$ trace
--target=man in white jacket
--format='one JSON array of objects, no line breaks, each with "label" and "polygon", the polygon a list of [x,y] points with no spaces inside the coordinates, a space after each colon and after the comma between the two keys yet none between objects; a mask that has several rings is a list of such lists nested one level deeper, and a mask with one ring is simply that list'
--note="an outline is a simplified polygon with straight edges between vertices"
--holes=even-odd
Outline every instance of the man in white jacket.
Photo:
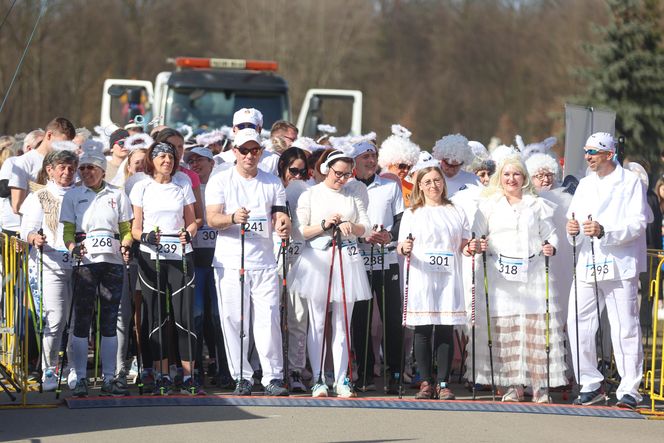
[{"label": "man in white jacket", "polygon": [[[619,407],[635,408],[642,398],[638,391],[642,376],[643,358],[637,293],[639,273],[646,270],[646,224],[653,218],[646,200],[644,187],[636,175],[623,169],[615,160],[615,141],[609,133],[595,133],[588,138],[584,150],[590,173],[580,181],[567,213],[567,232],[570,243],[576,235],[578,256],[576,274],[578,289],[578,320],[580,355],[578,362],[576,352],[572,352],[575,374],[580,373],[580,394],[575,404],[591,405],[607,398],[602,390],[603,375],[597,368],[595,334],[598,328],[598,312],[606,306],[611,329],[611,336],[617,369],[622,379],[616,393]],[[571,344],[576,343],[577,331],[574,304],[574,289],[571,290],[567,324]]]}]

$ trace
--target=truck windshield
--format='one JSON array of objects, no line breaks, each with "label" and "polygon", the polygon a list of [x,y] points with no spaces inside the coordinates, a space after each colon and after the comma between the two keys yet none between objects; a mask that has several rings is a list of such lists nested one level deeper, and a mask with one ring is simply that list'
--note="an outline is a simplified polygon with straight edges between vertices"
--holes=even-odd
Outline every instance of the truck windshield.
[{"label": "truck windshield", "polygon": [[287,97],[285,93],[275,93],[247,92],[237,91],[233,92],[198,89],[169,89],[165,110],[165,122],[167,126],[178,127],[182,125],[188,125],[195,129],[199,127],[219,128],[223,125],[232,126],[232,119],[235,111],[244,107],[252,107],[261,111],[264,118],[263,127],[269,129],[276,120],[289,119]]}]

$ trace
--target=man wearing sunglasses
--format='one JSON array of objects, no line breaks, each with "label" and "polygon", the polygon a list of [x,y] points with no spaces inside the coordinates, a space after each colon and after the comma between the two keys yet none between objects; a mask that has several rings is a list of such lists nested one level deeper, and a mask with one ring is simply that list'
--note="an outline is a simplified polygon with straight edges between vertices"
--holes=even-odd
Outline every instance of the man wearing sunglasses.
[{"label": "man wearing sunglasses", "polygon": [[[212,176],[207,185],[205,193],[207,224],[218,231],[213,262],[220,312],[221,323],[226,345],[228,363],[232,377],[238,381],[235,395],[251,395],[253,369],[248,360],[249,342],[249,327],[252,326],[255,348],[258,354],[263,374],[262,383],[268,396],[283,396],[289,394],[283,383],[283,365],[279,308],[279,283],[277,265],[273,251],[273,232],[285,240],[289,237],[291,225],[286,208],[286,193],[279,178],[258,168],[259,160],[263,150],[259,133],[252,127],[236,130],[233,151],[236,161],[235,166]],[[242,291],[239,277],[242,271],[244,277],[244,288]],[[249,324],[249,318],[253,318],[253,325]],[[240,362],[242,358],[242,370],[240,374]],[[243,338],[241,343],[240,334],[241,329]],[[241,305],[245,309],[241,315]]]},{"label": "man wearing sunglasses", "polygon": [[580,180],[567,213],[567,233],[570,244],[576,236],[577,256],[576,270],[578,301],[578,319],[574,305],[574,288],[571,292],[567,322],[570,344],[577,341],[577,321],[580,349],[580,359],[572,352],[576,375],[580,370],[580,394],[574,403],[588,405],[602,401],[606,397],[602,389],[605,376],[598,370],[595,336],[598,326],[598,312],[606,307],[611,330],[611,338],[617,369],[621,379],[616,395],[619,407],[635,408],[642,398],[638,391],[642,376],[643,360],[637,291],[639,273],[646,271],[646,225],[654,218],[647,203],[644,186],[635,174],[622,168],[615,159],[615,143],[611,134],[599,132],[591,135],[585,144],[585,159],[590,170],[589,174]]},{"label": "man wearing sunglasses", "polygon": [[107,164],[105,180],[110,183],[117,173],[122,163],[126,158],[128,154],[128,150],[124,147],[124,142],[130,135],[128,131],[124,129],[116,129],[111,135],[109,139],[109,144],[111,151],[111,155],[107,159]]},{"label": "man wearing sunglasses", "polygon": [[472,185],[478,186],[482,185],[480,179],[474,174],[463,170],[463,166],[471,162],[474,156],[466,138],[459,134],[445,136],[436,142],[432,154],[434,158],[440,161],[440,165],[446,182],[447,190],[447,197],[450,198],[458,191]]}]

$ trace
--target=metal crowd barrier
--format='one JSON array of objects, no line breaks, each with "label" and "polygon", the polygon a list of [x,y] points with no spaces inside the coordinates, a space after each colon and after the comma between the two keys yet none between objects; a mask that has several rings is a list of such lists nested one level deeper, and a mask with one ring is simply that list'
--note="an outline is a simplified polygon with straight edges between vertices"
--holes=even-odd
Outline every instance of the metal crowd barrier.
[{"label": "metal crowd barrier", "polygon": [[[650,401],[650,409],[639,411],[645,414],[659,418],[664,418],[664,411],[657,409],[657,402],[664,402],[664,308],[660,308],[660,303],[664,303],[662,295],[662,267],[664,263],[664,250],[648,250],[649,289],[647,293],[648,298],[647,303],[642,302],[642,308],[651,312],[644,312],[642,318],[646,321],[643,329],[644,345],[644,392]],[[646,291],[642,290],[643,296],[645,297]]]},{"label": "metal crowd barrier", "polygon": [[0,398],[5,395],[14,402],[20,397],[20,403],[11,403],[10,407],[43,407],[48,405],[28,405],[28,392],[38,390],[38,385],[31,377],[29,364],[31,340],[37,343],[37,354],[32,357],[38,361],[40,353],[39,341],[35,339],[38,335],[37,316],[35,313],[35,305],[28,281],[28,256],[29,248],[27,243],[15,237],[2,233],[0,237],[0,249],[2,256],[2,290],[0,302]]}]

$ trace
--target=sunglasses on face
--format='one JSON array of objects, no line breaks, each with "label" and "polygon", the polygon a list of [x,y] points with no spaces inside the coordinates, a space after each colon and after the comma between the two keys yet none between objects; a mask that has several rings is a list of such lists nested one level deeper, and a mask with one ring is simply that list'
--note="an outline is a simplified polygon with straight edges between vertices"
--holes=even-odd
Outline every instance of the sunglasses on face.
[{"label": "sunglasses on face", "polygon": [[77,169],[82,172],[88,170],[94,170],[95,168],[95,166],[90,164],[85,164],[87,165],[82,165]]},{"label": "sunglasses on face", "polygon": [[460,167],[464,164],[463,163],[459,163],[457,164],[448,162],[447,160],[443,160],[443,162],[447,167],[454,168]]},{"label": "sunglasses on face", "polygon": [[124,148],[125,143],[126,139],[121,139],[117,141],[114,143],[118,145],[123,148]]},{"label": "sunglasses on face", "polygon": [[250,123],[241,123],[234,126],[239,130],[250,128],[251,129],[255,129],[258,127],[254,124]]},{"label": "sunglasses on face", "polygon": [[333,171],[337,179],[349,179],[351,176],[352,178],[352,172],[344,173],[340,171],[335,170],[334,168],[330,168],[331,171]]},{"label": "sunglasses on face", "polygon": [[257,156],[260,153],[262,149],[261,147],[247,148],[242,147],[238,147],[237,150],[244,156],[248,155],[250,152],[253,156]]},{"label": "sunglasses on face", "polygon": [[307,176],[308,170],[307,168],[299,169],[300,168],[290,167],[288,169],[289,173],[293,176],[299,176],[303,177]]},{"label": "sunglasses on face", "polygon": [[401,170],[409,170],[412,166],[409,164],[403,163],[401,163],[397,165],[397,168]]},{"label": "sunglasses on face", "polygon": [[603,152],[597,149],[587,149],[586,151],[585,149],[585,154],[590,155],[596,155]]}]

